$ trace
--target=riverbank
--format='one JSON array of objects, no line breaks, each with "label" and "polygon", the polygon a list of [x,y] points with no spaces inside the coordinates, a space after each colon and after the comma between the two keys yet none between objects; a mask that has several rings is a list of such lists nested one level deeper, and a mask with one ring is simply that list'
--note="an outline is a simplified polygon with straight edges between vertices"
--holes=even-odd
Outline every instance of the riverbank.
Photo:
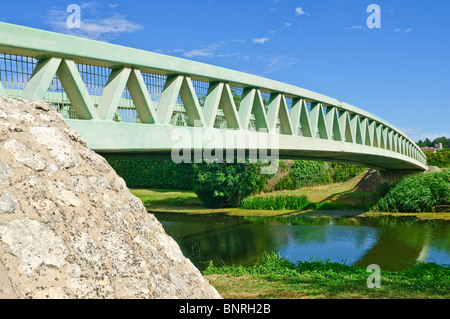
[{"label": "riverbank", "polygon": [[[203,272],[205,276],[224,298],[229,299],[344,299],[448,299],[450,295],[450,274],[448,266],[442,266],[430,263],[426,264],[419,264],[403,271],[380,271],[379,286],[372,288],[368,287],[368,278],[372,273],[367,272],[366,268],[318,260],[294,264],[274,254],[266,254],[261,262],[250,267],[234,266],[224,266],[218,267],[211,265]],[[375,279],[369,281],[371,283],[376,283]]]},{"label": "riverbank", "polygon": [[[327,204],[327,206],[333,206],[337,209],[305,210],[301,211],[295,210],[254,210],[238,208],[222,208],[212,209],[203,205],[197,196],[193,191],[150,189],[131,189],[131,192],[143,202],[149,212],[154,213],[177,213],[197,215],[200,214],[217,214],[233,216],[287,217],[378,217],[383,216],[406,217],[415,217],[421,220],[437,220],[450,221],[450,212],[396,213],[388,213],[372,212],[368,207],[373,200],[374,196],[374,192],[363,192],[353,191],[360,180],[360,176],[347,182],[342,183],[311,187],[306,187],[299,190],[287,191],[279,191],[257,195],[258,197],[275,196],[305,196],[310,202]],[[339,209],[344,206],[347,209]]]},{"label": "riverbank", "polygon": [[[254,266],[244,266],[240,263],[235,266],[224,265],[219,267],[211,265],[202,271],[204,275],[225,299],[295,298],[324,299],[445,299],[449,299],[449,267],[432,264],[417,264],[406,270],[396,271],[382,270],[381,289],[371,289],[367,288],[367,279],[370,274],[363,267],[320,261],[303,261],[301,270],[295,264],[273,257]],[[333,210],[308,210],[304,211],[286,210],[252,210],[237,208],[227,208],[211,209],[202,205],[195,193],[190,191],[134,189],[131,192],[141,199],[149,212],[162,214],[166,216],[181,214],[190,220],[197,215],[242,216],[264,220],[278,219],[288,223],[301,222],[310,218],[320,221],[319,217],[337,218],[344,221],[346,217],[368,218],[389,216],[398,217],[411,217],[418,220],[450,221],[450,213],[383,213],[373,212],[363,209]],[[352,185],[335,185],[318,186],[294,191],[274,192],[257,196],[271,196],[288,192],[292,195],[306,196],[310,199],[326,201],[339,200],[342,204],[347,198],[356,199],[359,195],[341,196],[347,193]],[[197,239],[190,238],[184,248],[188,252],[202,252],[203,256],[210,256],[202,245]],[[202,232],[203,228],[195,229],[195,233]],[[215,242],[214,247],[220,247],[220,243]],[[207,244],[211,244],[210,237]],[[371,196],[367,193],[362,196]]]}]

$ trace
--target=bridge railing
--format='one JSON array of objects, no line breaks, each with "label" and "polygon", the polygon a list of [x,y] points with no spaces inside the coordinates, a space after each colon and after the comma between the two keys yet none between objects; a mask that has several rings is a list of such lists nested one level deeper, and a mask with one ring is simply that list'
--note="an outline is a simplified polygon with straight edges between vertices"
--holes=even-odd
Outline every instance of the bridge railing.
[{"label": "bridge railing", "polygon": [[86,39],[8,24],[0,22],[0,95],[35,100],[44,100],[50,102],[69,119],[139,123],[143,125],[200,125],[207,128],[223,128],[247,131],[265,130],[270,133],[356,144],[393,152],[405,156],[426,166],[426,156],[414,142],[398,129],[380,118],[363,110],[338,100],[291,85],[236,71],[192,61]]}]

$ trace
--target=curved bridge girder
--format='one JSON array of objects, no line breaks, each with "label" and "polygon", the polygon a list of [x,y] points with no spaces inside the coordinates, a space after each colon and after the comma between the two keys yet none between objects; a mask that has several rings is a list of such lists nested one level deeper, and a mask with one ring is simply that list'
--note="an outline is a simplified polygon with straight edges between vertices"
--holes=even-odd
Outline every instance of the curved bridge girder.
[{"label": "curved bridge girder", "polygon": [[[104,154],[171,154],[175,148],[191,151],[215,150],[258,152],[276,149],[281,158],[304,158],[350,162],[382,169],[427,169],[426,157],[419,147],[402,132],[387,122],[363,110],[329,97],[290,85],[256,76],[205,64],[100,42],[8,24],[0,22],[0,70],[8,76],[0,84],[0,95],[47,101],[56,106],[66,117],[68,124],[78,131],[91,149]],[[24,72],[25,66],[31,68],[33,72]],[[20,67],[11,67],[13,59]],[[23,83],[17,83],[20,74]]]}]

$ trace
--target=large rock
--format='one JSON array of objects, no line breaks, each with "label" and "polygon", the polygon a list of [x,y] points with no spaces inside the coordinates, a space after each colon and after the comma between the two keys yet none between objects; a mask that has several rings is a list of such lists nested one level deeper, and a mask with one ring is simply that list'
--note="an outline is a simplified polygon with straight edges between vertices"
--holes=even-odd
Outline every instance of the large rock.
[{"label": "large rock", "polygon": [[0,97],[0,298],[220,298],[219,294],[203,277],[197,268],[184,256],[176,242],[168,236],[156,218],[147,212],[141,202],[130,193],[124,182],[101,156],[88,149],[82,138],[66,124],[63,118],[49,104]]}]

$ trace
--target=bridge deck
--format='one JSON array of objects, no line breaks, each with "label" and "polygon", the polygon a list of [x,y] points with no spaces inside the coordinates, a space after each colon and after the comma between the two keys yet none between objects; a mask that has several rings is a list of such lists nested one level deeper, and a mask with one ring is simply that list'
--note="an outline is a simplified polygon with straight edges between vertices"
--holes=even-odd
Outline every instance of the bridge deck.
[{"label": "bridge deck", "polygon": [[332,98],[287,84],[236,71],[187,60],[76,37],[7,24],[0,22],[0,95],[35,100],[44,100],[54,105],[66,118],[68,123],[82,135],[90,148],[105,155],[132,156],[168,155],[178,148],[187,152],[212,148],[230,150],[277,150],[279,156],[285,158],[304,158],[350,162],[383,169],[412,169],[425,170],[427,166],[426,157],[419,147],[397,128],[369,112]]}]

